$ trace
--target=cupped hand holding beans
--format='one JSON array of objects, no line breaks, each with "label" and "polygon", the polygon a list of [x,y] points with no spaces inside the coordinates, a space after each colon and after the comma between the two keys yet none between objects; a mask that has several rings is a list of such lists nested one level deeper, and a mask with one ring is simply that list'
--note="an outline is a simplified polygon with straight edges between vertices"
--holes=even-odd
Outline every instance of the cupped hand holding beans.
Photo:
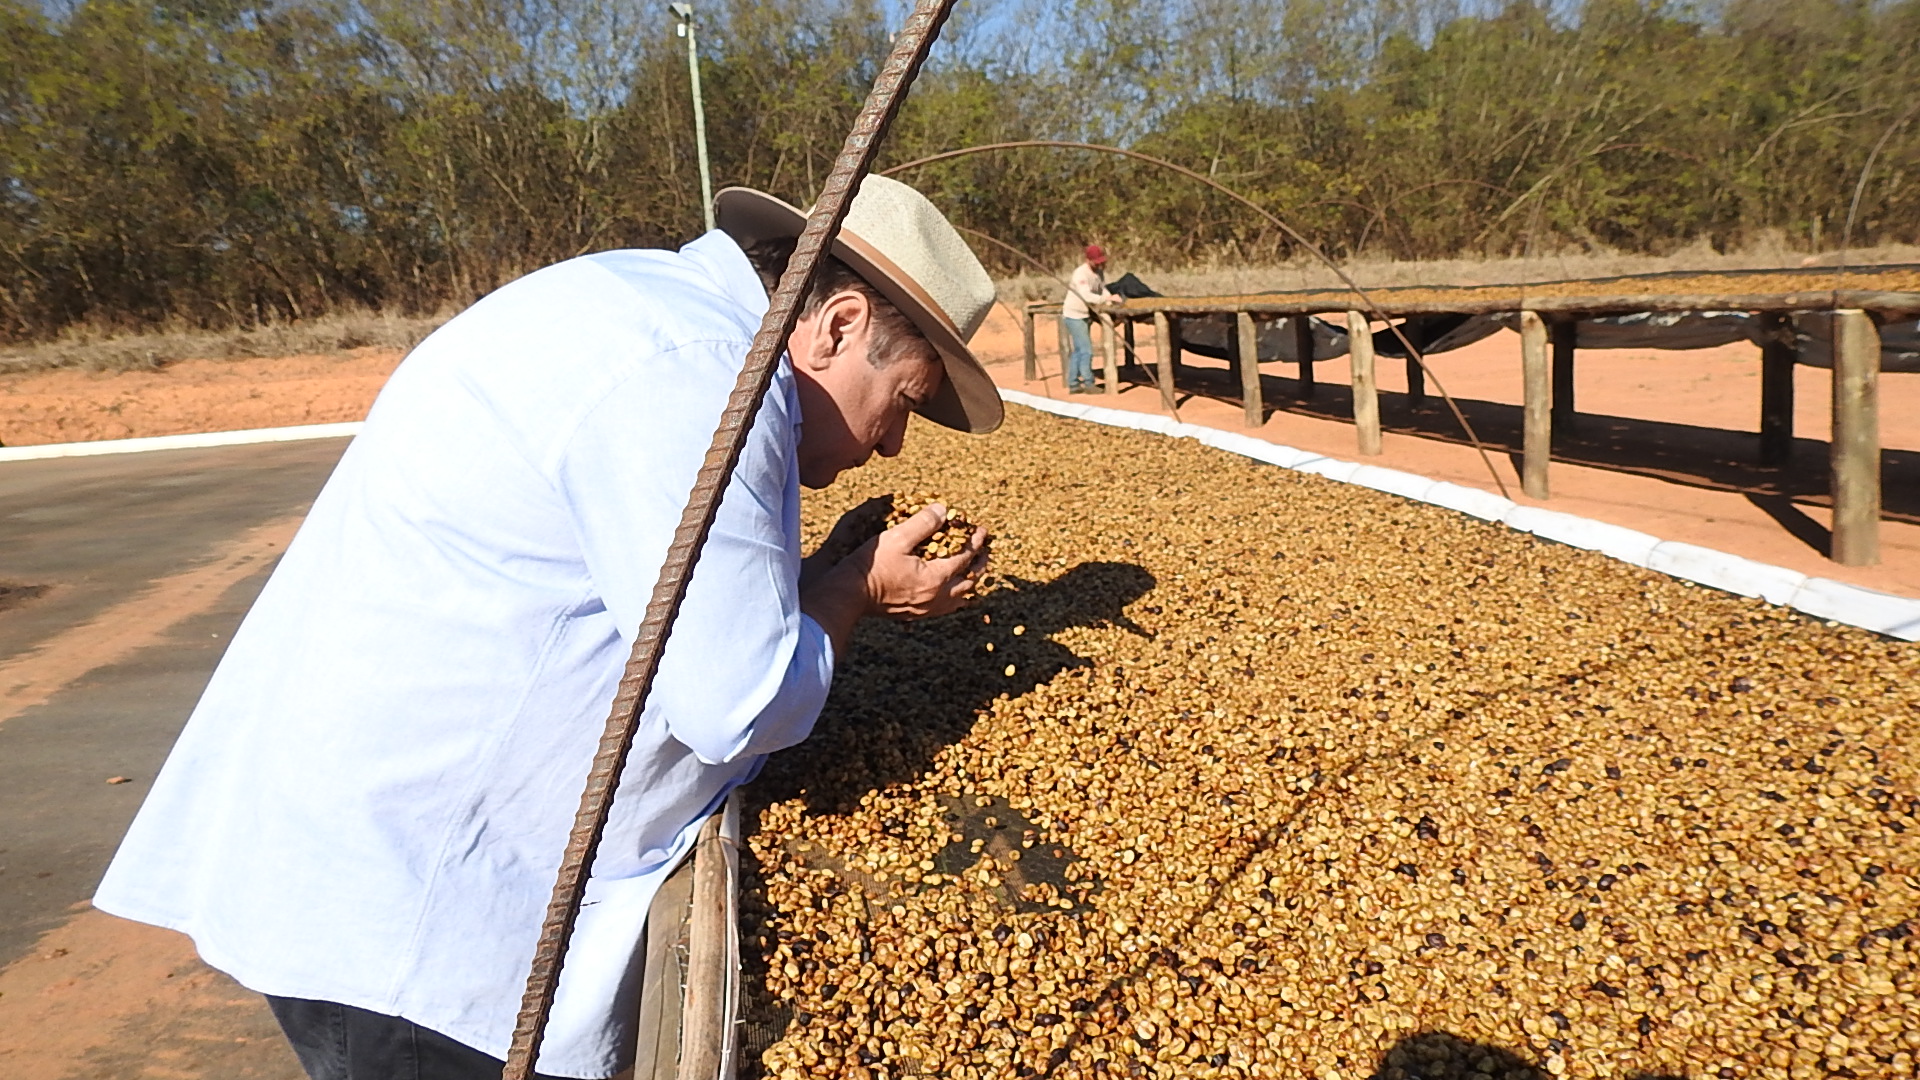
[{"label": "cupped hand holding beans", "polygon": [[902,621],[947,614],[965,605],[987,564],[988,530],[976,526],[954,554],[930,558],[918,550],[950,525],[946,506],[935,502],[864,543],[827,569],[808,574],[803,584],[802,609],[829,633],[838,654],[843,654],[854,624],[862,617],[879,616]]},{"label": "cupped hand holding beans", "polygon": [[863,570],[871,614],[903,621],[950,613],[966,603],[987,563],[988,531],[977,525],[949,555],[930,555],[920,550],[949,529],[949,512],[943,504],[933,502],[873,539],[841,563]]}]

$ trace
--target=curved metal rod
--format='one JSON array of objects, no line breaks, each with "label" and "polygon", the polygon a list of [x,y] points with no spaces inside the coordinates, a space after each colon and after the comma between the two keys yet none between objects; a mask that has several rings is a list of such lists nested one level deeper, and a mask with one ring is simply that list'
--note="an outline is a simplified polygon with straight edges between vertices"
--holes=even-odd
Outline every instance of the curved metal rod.
[{"label": "curved metal rod", "polygon": [[1018,140],[957,149],[917,159],[883,170],[881,174],[890,176],[916,167],[979,153],[1003,150],[1031,148],[1077,149],[1115,154],[1169,169],[1207,186],[1251,209],[1296,242],[1335,273],[1359,299],[1367,312],[1384,322],[1433,384],[1472,444],[1503,497],[1511,498],[1509,491],[1481,440],[1453,398],[1427,363],[1423,354],[1347,272],[1314,243],[1283,220],[1258,204],[1207,176],[1170,161],[1132,150],[1100,144],[1060,140]]},{"label": "curved metal rod", "polygon": [[902,29],[826,181],[777,288],[723,411],[649,601],[595,754],[541,928],[502,1076],[504,1080],[526,1080],[532,1074],[552,1008],[562,964],[625,763],[670,631],[734,470],[824,252],[844,221],[857,189],[956,0],[920,0]]},{"label": "curved metal rod", "polygon": [[1916,102],[1914,106],[1888,126],[1874,146],[1863,166],[1852,197],[1844,229],[1839,262],[1836,268],[1834,291],[1837,293],[1846,272],[1852,233],[1860,203],[1871,171],[1881,151],[1896,131],[1920,112],[1920,102]]}]

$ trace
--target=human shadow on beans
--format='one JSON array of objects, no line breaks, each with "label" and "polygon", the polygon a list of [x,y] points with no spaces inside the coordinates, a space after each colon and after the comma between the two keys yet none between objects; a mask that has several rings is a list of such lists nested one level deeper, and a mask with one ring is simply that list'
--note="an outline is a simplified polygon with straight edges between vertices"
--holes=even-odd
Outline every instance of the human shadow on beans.
[{"label": "human shadow on beans", "polygon": [[1153,589],[1156,578],[1140,565],[1104,561],[1083,563],[1044,583],[1003,575],[974,604],[952,615],[910,623],[869,620],[861,626],[836,674],[834,686],[812,735],[804,743],[771,757],[763,775],[749,789],[749,801],[762,805],[804,795],[810,814],[839,814],[857,807],[863,794],[924,775],[940,752],[965,737],[979,717],[999,696],[1019,697],[1067,670],[1093,664],[1052,638],[1075,627],[1114,627],[1143,636],[1149,635],[1125,615],[1125,608]]},{"label": "human shadow on beans", "polygon": [[[1517,1052],[1467,1039],[1443,1030],[1431,1030],[1401,1039],[1383,1056],[1368,1080],[1553,1080],[1553,1074],[1546,1066]],[[1669,1074],[1630,1072],[1628,1080],[1682,1080]]]},{"label": "human shadow on beans", "polygon": [[[1068,670],[1093,663],[1051,639],[1069,628],[1112,626],[1143,636],[1151,636],[1125,615],[1125,607],[1149,593],[1157,581],[1139,565],[1114,562],[1081,563],[1047,583],[1005,575],[990,583],[976,603],[953,615],[907,624],[871,620],[861,626],[836,674],[834,687],[812,735],[800,745],[772,756],[762,776],[745,789],[744,820],[751,830],[765,805],[803,797],[810,814],[844,813],[856,808],[863,794],[924,775],[940,751],[965,737],[981,713],[999,696],[1017,697]],[[772,1002],[742,1031],[743,1076],[755,1076],[760,1052],[783,1036],[795,1017],[783,1003]],[[749,946],[742,951],[742,977],[749,987],[766,984],[766,950]],[[755,860],[742,863],[742,893],[750,909],[763,887]],[[795,951],[811,950],[810,941],[794,942]],[[747,923],[759,917],[749,909]]]},{"label": "human shadow on beans", "polygon": [[1536,1080],[1551,1080],[1551,1075],[1544,1066],[1510,1050],[1469,1040],[1443,1030],[1432,1030],[1401,1039],[1383,1056],[1368,1080]]}]

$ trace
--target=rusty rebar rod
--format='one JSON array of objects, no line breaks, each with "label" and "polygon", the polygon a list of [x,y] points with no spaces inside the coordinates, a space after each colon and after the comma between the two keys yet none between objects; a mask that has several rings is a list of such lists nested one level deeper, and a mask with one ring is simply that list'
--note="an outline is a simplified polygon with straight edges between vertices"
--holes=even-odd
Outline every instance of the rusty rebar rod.
[{"label": "rusty rebar rod", "polygon": [[775,293],[721,417],[646,610],[591,767],[536,947],[502,1080],[526,1080],[532,1074],[553,1002],[565,953],[624,766],[664,648],[696,564],[777,363],[798,320],[803,299],[907,92],[956,0],[920,0],[901,31],[827,179]]}]

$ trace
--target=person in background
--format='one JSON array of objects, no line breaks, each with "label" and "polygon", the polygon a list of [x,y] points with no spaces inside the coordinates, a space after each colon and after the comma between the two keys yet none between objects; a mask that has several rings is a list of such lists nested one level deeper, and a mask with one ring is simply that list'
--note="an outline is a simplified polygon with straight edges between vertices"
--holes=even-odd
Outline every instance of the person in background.
[{"label": "person in background", "polygon": [[1096,243],[1085,247],[1085,259],[1072,273],[1062,308],[1062,315],[1070,343],[1067,371],[1067,388],[1070,393],[1091,392],[1094,388],[1090,326],[1092,305],[1104,305],[1118,302],[1121,298],[1107,292],[1102,273],[1107,257],[1105,250]]}]

